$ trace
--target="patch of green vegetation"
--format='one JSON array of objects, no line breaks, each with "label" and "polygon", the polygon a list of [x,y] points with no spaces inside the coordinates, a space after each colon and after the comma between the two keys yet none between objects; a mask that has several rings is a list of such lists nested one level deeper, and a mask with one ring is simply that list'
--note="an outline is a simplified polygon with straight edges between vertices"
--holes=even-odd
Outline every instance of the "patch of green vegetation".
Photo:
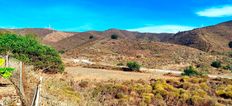
[{"label": "patch of green vegetation", "polygon": [[0,59],[0,76],[6,79],[10,78],[12,75],[12,73],[15,69],[14,68],[4,67],[3,66],[5,62],[5,60],[1,58]]},{"label": "patch of green vegetation", "polygon": [[223,64],[219,61],[213,61],[211,65],[212,67],[219,68],[223,65],[220,64]]},{"label": "patch of green vegetation", "polygon": [[12,68],[8,68],[4,67],[6,68],[0,68],[0,76],[1,76],[6,79],[11,77],[12,76],[12,72],[16,69]]},{"label": "patch of green vegetation", "polygon": [[91,35],[90,37],[89,35],[89,39],[93,39],[95,37]]},{"label": "patch of green vegetation", "polygon": [[134,71],[140,71],[140,69],[141,65],[136,62],[128,62],[127,65],[129,69],[129,70]]},{"label": "patch of green vegetation", "polygon": [[232,65],[227,65],[222,67],[224,68],[222,69],[229,70],[232,72]]},{"label": "patch of green vegetation", "polygon": [[15,58],[24,62],[30,65],[35,65],[33,66],[37,69],[41,69],[46,72],[62,72],[64,71],[64,67],[63,62],[62,62],[58,52],[54,49],[48,46],[43,45],[37,41],[37,39],[31,36],[23,36],[9,33],[5,33],[5,34],[0,35],[0,54],[7,55],[11,55]]},{"label": "patch of green vegetation", "polygon": [[112,36],[111,34],[111,39],[115,39],[114,40],[118,39],[118,35],[114,34]]},{"label": "patch of green vegetation", "polygon": [[184,76],[202,76],[202,73],[198,72],[193,66],[191,66],[187,67],[184,71],[185,72],[181,74]]}]

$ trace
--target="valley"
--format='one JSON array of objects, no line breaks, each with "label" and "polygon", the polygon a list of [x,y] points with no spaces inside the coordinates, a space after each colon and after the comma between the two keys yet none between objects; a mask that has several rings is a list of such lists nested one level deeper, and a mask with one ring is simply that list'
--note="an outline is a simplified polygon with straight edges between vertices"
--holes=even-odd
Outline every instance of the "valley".
[{"label": "valley", "polygon": [[[12,34],[19,34],[24,37],[31,36],[37,40],[42,45],[49,45],[43,55],[37,54],[33,54],[38,49],[30,49],[30,51],[23,52],[19,49],[19,53],[28,53],[31,58],[46,61],[45,54],[54,55],[59,57],[61,61],[54,62],[57,58],[48,57],[56,67],[60,68],[57,64],[61,62],[65,68],[63,72],[57,72],[50,66],[45,64],[46,68],[27,71],[26,75],[29,77],[24,80],[31,82],[27,86],[36,85],[40,77],[43,77],[43,82],[41,85],[41,101],[42,106],[75,106],[79,106],[128,105],[139,105],[143,106],[155,104],[168,106],[184,104],[183,106],[187,106],[191,104],[194,106],[232,105],[231,86],[232,73],[231,68],[232,63],[231,50],[229,43],[232,39],[232,22],[228,21],[217,25],[176,33],[144,33],[115,29],[111,29],[104,31],[70,32],[63,32],[50,29],[40,29],[36,28],[22,29],[1,29],[1,34],[9,33]],[[1,83],[8,85],[0,87],[0,95],[8,95],[8,97],[17,98],[10,102],[15,105],[19,100],[17,93],[9,81],[1,79]],[[43,67],[44,64],[39,62],[35,64],[26,64],[26,68],[32,65]],[[57,54],[50,49],[48,47],[56,48],[53,51],[58,51]],[[132,69],[128,66],[132,61]],[[178,98],[178,103],[172,100]],[[139,70],[133,69],[139,66]],[[47,66],[52,69],[46,70]],[[35,56],[42,56],[39,58],[33,56]],[[17,71],[13,74],[17,75]],[[30,96],[32,98],[33,92]],[[11,94],[6,92],[12,92]]]}]

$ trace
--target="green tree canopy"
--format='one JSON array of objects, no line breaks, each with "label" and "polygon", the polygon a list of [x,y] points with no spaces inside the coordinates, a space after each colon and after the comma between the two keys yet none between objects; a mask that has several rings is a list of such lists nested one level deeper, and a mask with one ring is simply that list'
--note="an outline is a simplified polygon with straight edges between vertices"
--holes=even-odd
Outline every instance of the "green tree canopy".
[{"label": "green tree canopy", "polygon": [[46,46],[40,43],[35,37],[29,36],[22,36],[10,33],[0,34],[0,53],[3,54],[8,54],[10,53],[13,57],[26,63],[32,65],[37,69],[41,69],[46,72],[60,72],[64,71],[64,66],[62,62],[58,52],[54,49],[48,46]]}]

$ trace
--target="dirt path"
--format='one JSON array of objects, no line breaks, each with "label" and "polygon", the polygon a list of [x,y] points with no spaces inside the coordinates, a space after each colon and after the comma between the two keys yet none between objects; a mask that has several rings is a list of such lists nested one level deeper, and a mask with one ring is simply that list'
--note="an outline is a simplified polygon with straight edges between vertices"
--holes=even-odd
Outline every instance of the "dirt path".
[{"label": "dirt path", "polygon": [[75,80],[89,79],[92,80],[124,80],[137,80],[141,79],[148,80],[154,78],[170,78],[172,77],[162,76],[162,74],[156,73],[147,73],[129,72],[117,71],[113,70],[95,69],[88,68],[74,67],[66,67],[66,72],[73,77],[74,77]]},{"label": "dirt path", "polygon": [[[181,75],[182,72],[181,71],[169,70],[154,69],[141,68],[143,69],[140,69],[149,73],[157,73],[162,74],[171,73],[177,75]],[[232,79],[232,74],[218,75],[213,75],[209,74],[208,77],[213,78],[223,78]]]},{"label": "dirt path", "polygon": [[[86,79],[93,80],[112,80],[140,80],[138,79],[148,80],[154,78],[163,78],[167,79],[174,78],[176,77],[164,76],[163,75],[163,74],[170,73],[178,75],[182,74],[181,73],[180,71],[167,70],[151,69],[141,69],[148,71],[144,73],[132,72],[117,71],[113,70],[95,69],[90,68],[74,67],[66,67],[66,72],[76,80],[82,80]],[[216,78],[218,77],[232,79],[231,75],[209,75],[210,78]]]}]

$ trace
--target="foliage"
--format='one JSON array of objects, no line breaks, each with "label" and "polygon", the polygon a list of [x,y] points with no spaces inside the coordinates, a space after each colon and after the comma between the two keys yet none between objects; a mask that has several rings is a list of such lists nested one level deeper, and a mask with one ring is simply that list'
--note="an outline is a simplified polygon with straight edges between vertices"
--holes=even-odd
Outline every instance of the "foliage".
[{"label": "foliage", "polygon": [[230,41],[228,45],[231,49],[232,47],[232,41]]},{"label": "foliage", "polygon": [[118,35],[114,34],[112,36],[111,34],[111,39],[118,39]]},{"label": "foliage", "polygon": [[223,69],[232,71],[232,65],[227,65],[223,67]]},{"label": "foliage", "polygon": [[188,67],[183,71],[185,72],[181,74],[184,76],[196,76],[203,75],[197,71],[193,66],[190,66]]},{"label": "foliage", "polygon": [[127,66],[131,71],[139,71],[141,66],[141,65],[136,62],[129,62],[128,61]]},{"label": "foliage", "polygon": [[93,39],[95,37],[91,35],[90,37],[89,35],[89,39]]},{"label": "foliage", "polygon": [[1,58],[0,59],[0,67],[1,67],[5,64],[5,60]]},{"label": "foliage", "polygon": [[[103,103],[108,103],[105,105],[122,105],[120,104],[129,105],[135,105],[140,103],[146,106],[154,105],[171,106],[177,106],[181,105],[186,106],[192,105],[193,106],[214,106],[217,104],[217,100],[221,100],[225,93],[227,98],[231,96],[231,87],[219,87],[225,84],[231,84],[231,82],[219,80],[215,80],[209,79],[204,78],[188,77],[188,80],[182,80],[183,78],[186,79],[186,76],[180,79],[153,79],[149,81],[133,81],[117,82],[113,81],[101,82],[97,83],[92,93],[91,97],[95,98]],[[223,96],[218,97],[215,95],[217,93],[216,88]],[[231,103],[223,101],[219,103],[224,103],[231,106]],[[221,82],[220,85],[214,85],[219,83],[217,82]],[[188,87],[184,86],[184,84],[188,84]],[[123,103],[120,102],[123,101]]]},{"label": "foliage", "polygon": [[[11,77],[12,76],[12,72],[16,69],[12,68],[8,68],[4,67],[5,68],[0,68],[0,76],[4,77],[2,78],[6,78],[6,79]],[[1,58],[0,59],[0,66],[2,67],[4,64],[5,60]]]},{"label": "foliage", "polygon": [[64,67],[58,52],[54,49],[50,47],[40,44],[34,37],[28,36],[22,36],[14,34],[8,33],[0,35],[0,53],[5,55],[10,53],[13,57],[26,63],[32,65],[37,69],[42,69],[46,72],[60,72],[64,71]]},{"label": "foliage", "polygon": [[12,68],[0,68],[0,76],[1,76],[6,79],[11,77],[12,76],[12,72],[16,69]]},{"label": "foliage", "polygon": [[224,86],[223,85],[219,87],[216,92],[217,95],[223,97],[224,98],[228,98],[232,99],[232,85]]},{"label": "foliage", "polygon": [[221,62],[219,61],[213,61],[211,65],[212,67],[219,68],[221,67]]}]

